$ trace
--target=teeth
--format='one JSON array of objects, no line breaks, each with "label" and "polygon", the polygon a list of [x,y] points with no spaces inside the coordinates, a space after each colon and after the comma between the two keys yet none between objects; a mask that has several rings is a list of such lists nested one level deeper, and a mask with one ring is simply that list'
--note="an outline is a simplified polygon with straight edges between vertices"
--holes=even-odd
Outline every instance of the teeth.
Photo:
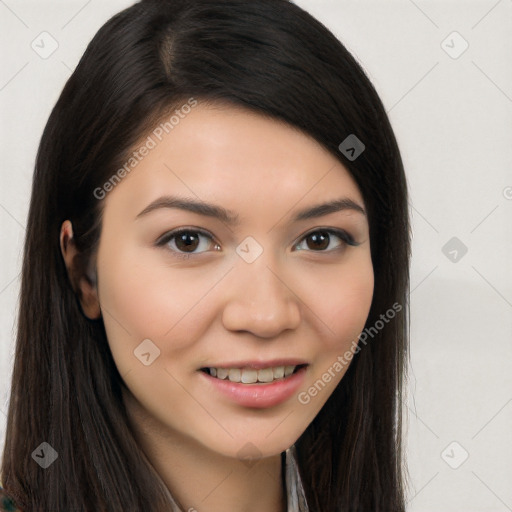
[{"label": "teeth", "polygon": [[241,380],[241,371],[238,369],[230,369],[229,372],[228,377],[230,381],[235,382],[240,382]]},{"label": "teeth", "polygon": [[242,370],[241,375],[241,382],[248,384],[252,383],[256,383],[258,379],[258,371],[256,370]]},{"label": "teeth", "polygon": [[268,368],[264,369],[259,369],[257,377],[259,382],[272,382],[274,379],[273,371],[272,368]]},{"label": "teeth", "polygon": [[228,369],[222,368],[218,368],[217,371],[217,378],[221,379],[225,379],[228,377],[229,371]]},{"label": "teeth", "polygon": [[253,369],[225,368],[208,368],[210,375],[220,379],[238,383],[253,384],[258,382],[263,383],[268,383],[281,378],[290,376],[294,371],[297,366],[277,366],[279,367],[274,367],[257,370]]},{"label": "teeth", "polygon": [[284,366],[280,366],[273,369],[273,375],[275,379],[282,378],[284,377],[285,370]]},{"label": "teeth", "polygon": [[287,376],[288,376],[294,372],[295,366],[285,366],[284,371],[285,378]]}]

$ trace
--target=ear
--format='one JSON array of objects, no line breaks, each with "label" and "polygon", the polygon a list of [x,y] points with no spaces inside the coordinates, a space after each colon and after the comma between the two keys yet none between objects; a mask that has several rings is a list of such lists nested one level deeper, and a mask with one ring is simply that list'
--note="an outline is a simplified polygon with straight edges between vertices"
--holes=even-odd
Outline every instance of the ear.
[{"label": "ear", "polygon": [[72,225],[70,221],[66,219],[61,226],[60,239],[60,243],[61,251],[72,287],[80,302],[84,315],[90,319],[97,319],[101,317],[101,311],[98,298],[97,290],[96,279],[89,274],[74,243]]}]

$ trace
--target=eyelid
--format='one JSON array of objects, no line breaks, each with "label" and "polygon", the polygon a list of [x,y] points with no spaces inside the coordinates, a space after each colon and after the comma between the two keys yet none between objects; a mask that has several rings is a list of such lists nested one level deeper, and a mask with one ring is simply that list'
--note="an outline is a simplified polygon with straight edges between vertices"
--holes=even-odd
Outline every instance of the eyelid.
[{"label": "eyelid", "polygon": [[[348,245],[352,246],[356,246],[360,245],[349,232],[345,230],[340,228],[322,227],[316,227],[303,234],[298,237],[296,242],[294,242],[293,246],[297,245],[298,243],[311,234],[318,232],[328,232],[329,234],[333,234],[340,238],[344,242]],[[312,252],[317,252],[321,253],[323,252],[327,253],[331,251],[309,251]]]},{"label": "eyelid", "polygon": [[[360,245],[349,232],[344,229],[329,227],[315,227],[302,234],[293,242],[292,246],[295,247],[308,236],[317,232],[326,232],[331,235],[333,234],[342,240],[346,244],[350,246],[356,246]],[[160,236],[154,244],[159,247],[166,245],[171,240],[178,236],[183,232],[188,232],[197,233],[210,239],[214,243],[218,244],[214,236],[209,232],[201,228],[190,226],[185,226],[167,232]],[[171,252],[181,255],[198,256],[209,251],[206,251],[195,253],[178,252],[171,249]],[[305,252],[320,253],[330,253],[336,250],[332,249],[327,251],[307,251]]]},{"label": "eyelid", "polygon": [[[209,232],[202,228],[198,228],[193,226],[185,226],[167,232],[162,235],[156,240],[155,245],[158,246],[162,246],[166,244],[175,237],[179,235],[183,232],[189,232],[198,233],[206,237],[210,238],[213,242],[217,243],[214,236]],[[195,253],[189,253],[192,255]],[[194,254],[200,254],[199,252]]]}]

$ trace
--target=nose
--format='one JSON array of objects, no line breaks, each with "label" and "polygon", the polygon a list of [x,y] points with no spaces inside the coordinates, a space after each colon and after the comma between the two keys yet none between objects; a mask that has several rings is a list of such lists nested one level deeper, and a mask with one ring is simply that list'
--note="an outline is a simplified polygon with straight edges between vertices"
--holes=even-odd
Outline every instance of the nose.
[{"label": "nose", "polygon": [[247,331],[259,337],[268,338],[276,337],[283,331],[289,329],[293,330],[297,328],[301,320],[300,309],[301,301],[294,292],[294,284],[289,272],[283,272],[281,268],[277,267],[274,260],[270,261],[264,257],[265,251],[257,260],[249,264],[242,260],[238,262],[229,277],[229,282],[225,283],[229,290],[222,316],[223,324],[226,329],[234,331]]}]

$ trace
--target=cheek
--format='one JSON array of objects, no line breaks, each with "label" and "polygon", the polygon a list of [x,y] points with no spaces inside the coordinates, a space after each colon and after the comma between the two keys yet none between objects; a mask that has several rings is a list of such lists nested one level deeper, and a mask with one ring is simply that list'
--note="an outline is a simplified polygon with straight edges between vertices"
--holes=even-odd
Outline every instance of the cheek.
[{"label": "cheek", "polygon": [[127,246],[116,252],[122,255],[122,259],[109,256],[115,253],[105,248],[102,259],[98,258],[99,294],[105,327],[112,352],[116,361],[123,365],[132,364],[133,351],[144,339],[150,339],[162,352],[171,350],[175,353],[186,348],[195,335],[193,331],[199,329],[201,324],[197,322],[197,316],[205,312],[202,301],[219,276],[207,274],[200,276],[197,269],[180,269],[172,268],[172,263],[166,264],[147,257],[142,251],[137,251]]},{"label": "cheek", "polygon": [[374,286],[374,275],[370,259],[365,258],[356,265],[348,266],[339,272],[331,273],[329,277],[322,280],[324,292],[315,294],[312,304],[314,313],[318,316],[319,322],[324,324],[326,334],[323,338],[325,350],[338,350],[350,345],[353,340],[357,340],[366,322],[372,302]]},{"label": "cheek", "polygon": [[104,316],[105,323],[112,326],[117,332],[121,328],[124,333],[130,333],[131,337],[147,336],[146,329],[154,330],[155,321],[158,317],[158,312],[155,308],[159,301],[158,297],[163,287],[161,283],[152,281],[152,272],[139,265],[133,263],[129,253],[124,252],[122,259],[115,261],[104,260],[102,267],[98,268],[99,276],[99,297]]}]

